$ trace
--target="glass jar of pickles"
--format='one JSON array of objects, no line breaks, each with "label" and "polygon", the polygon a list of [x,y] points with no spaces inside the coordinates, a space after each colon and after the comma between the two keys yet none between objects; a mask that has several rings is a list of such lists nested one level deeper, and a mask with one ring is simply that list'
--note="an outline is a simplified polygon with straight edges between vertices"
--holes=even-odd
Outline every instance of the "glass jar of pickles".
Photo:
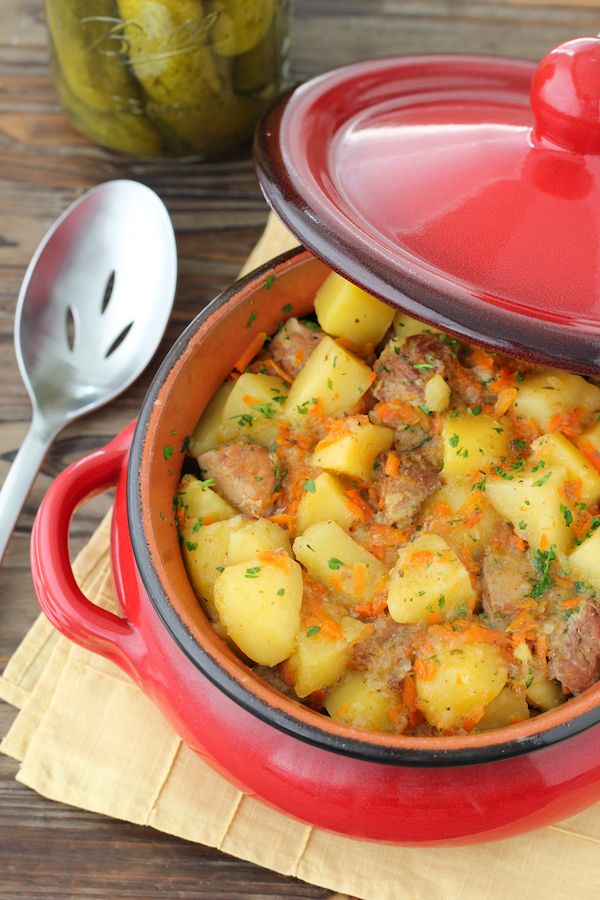
[{"label": "glass jar of pickles", "polygon": [[101,145],[117,151],[141,156],[214,157],[248,140],[261,113],[279,91],[287,71],[290,0],[45,0],[54,76],[60,99],[76,127]]}]

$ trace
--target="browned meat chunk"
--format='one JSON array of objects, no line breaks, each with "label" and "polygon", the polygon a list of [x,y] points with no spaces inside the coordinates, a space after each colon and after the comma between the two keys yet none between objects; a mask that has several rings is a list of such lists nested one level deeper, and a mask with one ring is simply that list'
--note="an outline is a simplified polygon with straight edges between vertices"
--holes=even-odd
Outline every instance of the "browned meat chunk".
[{"label": "browned meat chunk", "polygon": [[526,554],[503,545],[497,548],[486,548],[482,564],[481,587],[483,609],[490,617],[501,616],[514,616],[519,612],[525,600],[529,598],[536,579],[534,570]]},{"label": "browned meat chunk", "polygon": [[275,336],[271,342],[268,349],[271,356],[284,370],[293,379],[298,373],[323,337],[324,333],[319,329],[314,330],[304,325],[293,317],[288,320]]},{"label": "browned meat chunk", "polygon": [[584,691],[600,678],[600,612],[593,600],[584,600],[579,608],[568,620],[566,627],[560,634],[550,639],[549,654],[549,674],[574,694]]},{"label": "browned meat chunk", "polygon": [[267,514],[270,510],[275,483],[275,472],[267,450],[259,446],[248,444],[232,444],[205,452],[197,458],[200,466],[214,482],[215,490],[233,505],[244,512],[257,517]]},{"label": "browned meat chunk", "polygon": [[415,455],[404,455],[401,459],[401,467],[397,474],[392,476],[383,474],[381,483],[380,506],[380,517],[386,524],[395,525],[402,529],[409,526],[422,505],[434,490],[438,487],[440,479],[439,472],[423,457]]},{"label": "browned meat chunk", "polygon": [[417,406],[423,403],[425,385],[434,374],[441,374],[448,382],[454,396],[468,405],[477,405],[484,396],[482,386],[472,373],[460,363],[446,343],[436,334],[421,333],[410,337],[401,345],[393,338],[388,342],[374,366],[377,377],[373,387],[373,393],[379,400],[386,401],[401,400]]},{"label": "browned meat chunk", "polygon": [[396,688],[400,686],[404,678],[412,669],[412,643],[416,634],[425,628],[424,624],[416,625],[401,625],[388,618],[375,620],[373,630],[369,635],[354,646],[350,667],[356,670],[367,670]]}]

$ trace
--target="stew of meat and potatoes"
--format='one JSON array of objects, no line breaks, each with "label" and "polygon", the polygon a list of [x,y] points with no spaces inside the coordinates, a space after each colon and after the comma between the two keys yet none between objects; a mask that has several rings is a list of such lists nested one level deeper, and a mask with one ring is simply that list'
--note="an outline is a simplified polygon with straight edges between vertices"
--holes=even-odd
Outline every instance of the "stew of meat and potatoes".
[{"label": "stew of meat and potatoes", "polygon": [[270,685],[340,722],[365,730],[420,735],[450,735],[496,728],[540,714],[591,686],[600,676],[600,390],[590,378],[498,356],[431,329],[331,274],[315,296],[315,319],[288,318],[272,340],[260,334],[207,407],[189,441],[188,457],[174,505],[190,580],[215,628]]}]

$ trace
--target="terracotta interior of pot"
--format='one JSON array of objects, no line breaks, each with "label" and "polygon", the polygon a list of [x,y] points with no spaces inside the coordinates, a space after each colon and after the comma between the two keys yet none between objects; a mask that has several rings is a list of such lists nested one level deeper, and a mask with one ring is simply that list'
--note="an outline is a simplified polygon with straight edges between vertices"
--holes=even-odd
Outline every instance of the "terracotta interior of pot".
[{"label": "terracotta interior of pot", "polygon": [[524,738],[567,722],[600,702],[600,684],[552,711],[518,724],[481,734],[456,737],[431,738],[367,733],[341,725],[274,691],[240,660],[212,628],[188,580],[172,515],[173,500],[184,459],[183,441],[192,431],[211,396],[233,368],[235,363],[258,332],[274,333],[281,322],[290,315],[305,315],[311,310],[314,294],[330,270],[304,250],[274,262],[272,268],[232,289],[220,304],[183,345],[161,388],[150,415],[142,457],[140,483],[143,525],[154,569],[174,609],[196,643],[211,654],[222,669],[259,697],[268,707],[281,709],[293,717],[345,740],[352,738],[379,745],[433,750],[486,745]]}]

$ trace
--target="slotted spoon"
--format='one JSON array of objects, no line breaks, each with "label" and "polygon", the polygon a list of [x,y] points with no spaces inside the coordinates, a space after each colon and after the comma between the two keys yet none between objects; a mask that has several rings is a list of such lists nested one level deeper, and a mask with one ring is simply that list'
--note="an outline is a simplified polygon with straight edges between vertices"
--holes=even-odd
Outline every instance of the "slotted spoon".
[{"label": "slotted spoon", "polygon": [[41,242],[27,270],[17,303],[15,325],[15,347],[19,368],[33,406],[32,422],[0,492],[0,561],[28,494],[52,440],[68,423],[115,398],[139,376],[155,352],[166,327],[174,299],[177,267],[176,245],[172,225],[164,204],[152,190],[136,181],[122,180],[107,182],[85,193],[62,214]]}]

